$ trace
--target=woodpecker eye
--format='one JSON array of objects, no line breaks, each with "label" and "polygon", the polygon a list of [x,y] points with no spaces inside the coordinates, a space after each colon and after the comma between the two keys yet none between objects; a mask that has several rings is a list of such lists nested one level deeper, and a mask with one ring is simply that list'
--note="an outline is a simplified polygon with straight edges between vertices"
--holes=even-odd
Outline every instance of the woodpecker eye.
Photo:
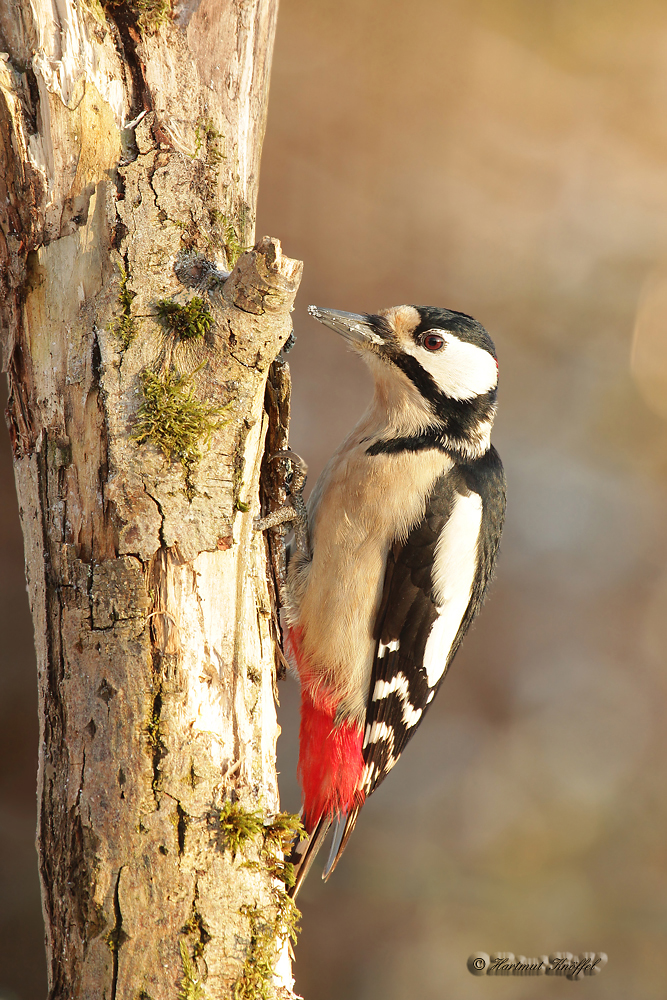
[{"label": "woodpecker eye", "polygon": [[424,336],[422,343],[425,349],[432,352],[438,351],[443,347],[445,342],[443,337],[433,333],[429,333]]}]

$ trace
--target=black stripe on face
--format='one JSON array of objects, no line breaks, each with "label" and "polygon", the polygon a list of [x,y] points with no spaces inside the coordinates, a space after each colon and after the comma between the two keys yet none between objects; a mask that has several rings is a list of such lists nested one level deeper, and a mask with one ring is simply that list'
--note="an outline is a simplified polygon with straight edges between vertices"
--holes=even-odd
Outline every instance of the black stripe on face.
[{"label": "black stripe on face", "polygon": [[497,396],[497,388],[468,400],[457,400],[447,396],[440,390],[431,374],[425,370],[414,356],[398,352],[387,351],[387,356],[393,363],[397,367],[404,372],[420,393],[422,397],[428,401],[434,413],[444,421],[449,420],[455,423],[463,424],[467,422],[469,414],[476,413],[476,422],[479,418],[478,413],[480,405],[491,407],[495,404]]},{"label": "black stripe on face", "polygon": [[434,426],[418,435],[402,436],[374,442],[367,450],[368,455],[390,454],[436,449],[446,452],[460,452],[464,456],[479,450],[479,426],[494,418],[497,395],[496,389],[469,400],[455,400],[440,392],[430,374],[423,369],[415,358],[404,354],[392,355],[388,353],[384,356],[391,361],[407,375],[425,400],[429,403],[434,416]]},{"label": "black stripe on face", "polygon": [[417,452],[423,450],[434,450],[447,451],[439,433],[435,431],[427,431],[420,435],[400,437],[375,442],[367,449],[366,454],[372,456],[383,454],[395,454],[401,452]]},{"label": "black stripe on face", "polygon": [[387,354],[393,363],[404,372],[423,397],[429,403],[434,414],[442,424],[442,434],[447,436],[452,443],[469,441],[475,434],[479,425],[493,416],[497,398],[497,389],[493,389],[486,393],[468,400],[456,400],[444,394],[438,387],[432,376],[420,364],[414,356],[402,354]]}]

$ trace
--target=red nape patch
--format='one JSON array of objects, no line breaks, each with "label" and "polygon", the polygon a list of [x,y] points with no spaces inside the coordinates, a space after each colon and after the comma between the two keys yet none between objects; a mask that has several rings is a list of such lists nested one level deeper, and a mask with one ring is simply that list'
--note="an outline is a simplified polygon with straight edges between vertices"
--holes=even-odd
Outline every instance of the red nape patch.
[{"label": "red nape patch", "polygon": [[348,812],[353,805],[362,803],[365,797],[359,788],[364,767],[364,763],[361,751],[362,739],[362,729],[349,722],[334,726],[334,712],[316,707],[302,687],[302,695],[298,775],[302,787],[304,802],[303,822],[306,829],[310,834],[322,816]]}]

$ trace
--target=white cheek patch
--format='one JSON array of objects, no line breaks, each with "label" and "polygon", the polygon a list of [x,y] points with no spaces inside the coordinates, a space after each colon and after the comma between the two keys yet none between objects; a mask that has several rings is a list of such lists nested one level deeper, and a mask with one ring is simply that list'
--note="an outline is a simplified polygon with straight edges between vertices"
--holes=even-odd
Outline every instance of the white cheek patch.
[{"label": "white cheek patch", "polygon": [[430,352],[425,347],[415,344],[410,352],[416,357],[421,365],[433,378],[444,394],[453,399],[460,400],[469,400],[486,393],[497,386],[498,370],[495,358],[487,351],[470,343],[461,340],[451,333],[436,329],[432,331],[444,339],[446,345],[437,352]]},{"label": "white cheek patch", "polygon": [[433,571],[433,589],[437,604],[438,617],[433,625],[426,644],[424,663],[429,686],[433,687],[444,673],[451,648],[470,600],[478,562],[478,544],[482,515],[482,499],[478,494],[472,493],[467,496],[457,495],[452,513],[444,528],[436,546]]}]

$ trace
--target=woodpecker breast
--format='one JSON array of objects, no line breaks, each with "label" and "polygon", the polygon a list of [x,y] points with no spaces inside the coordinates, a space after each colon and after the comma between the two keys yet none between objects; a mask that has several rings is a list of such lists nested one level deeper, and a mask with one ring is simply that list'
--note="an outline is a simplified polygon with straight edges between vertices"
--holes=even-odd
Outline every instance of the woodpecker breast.
[{"label": "woodpecker breast", "polygon": [[308,504],[312,559],[291,566],[289,622],[302,628],[302,648],[311,668],[314,683],[320,685],[336,700],[339,718],[354,719],[359,725],[363,723],[376,641],[373,632],[380,606],[388,552],[394,541],[406,539],[411,528],[422,518],[433,485],[452,463],[447,455],[435,449],[418,453],[405,451],[368,457],[369,442],[376,439],[381,415],[372,411],[338,450],[322,474]]}]

